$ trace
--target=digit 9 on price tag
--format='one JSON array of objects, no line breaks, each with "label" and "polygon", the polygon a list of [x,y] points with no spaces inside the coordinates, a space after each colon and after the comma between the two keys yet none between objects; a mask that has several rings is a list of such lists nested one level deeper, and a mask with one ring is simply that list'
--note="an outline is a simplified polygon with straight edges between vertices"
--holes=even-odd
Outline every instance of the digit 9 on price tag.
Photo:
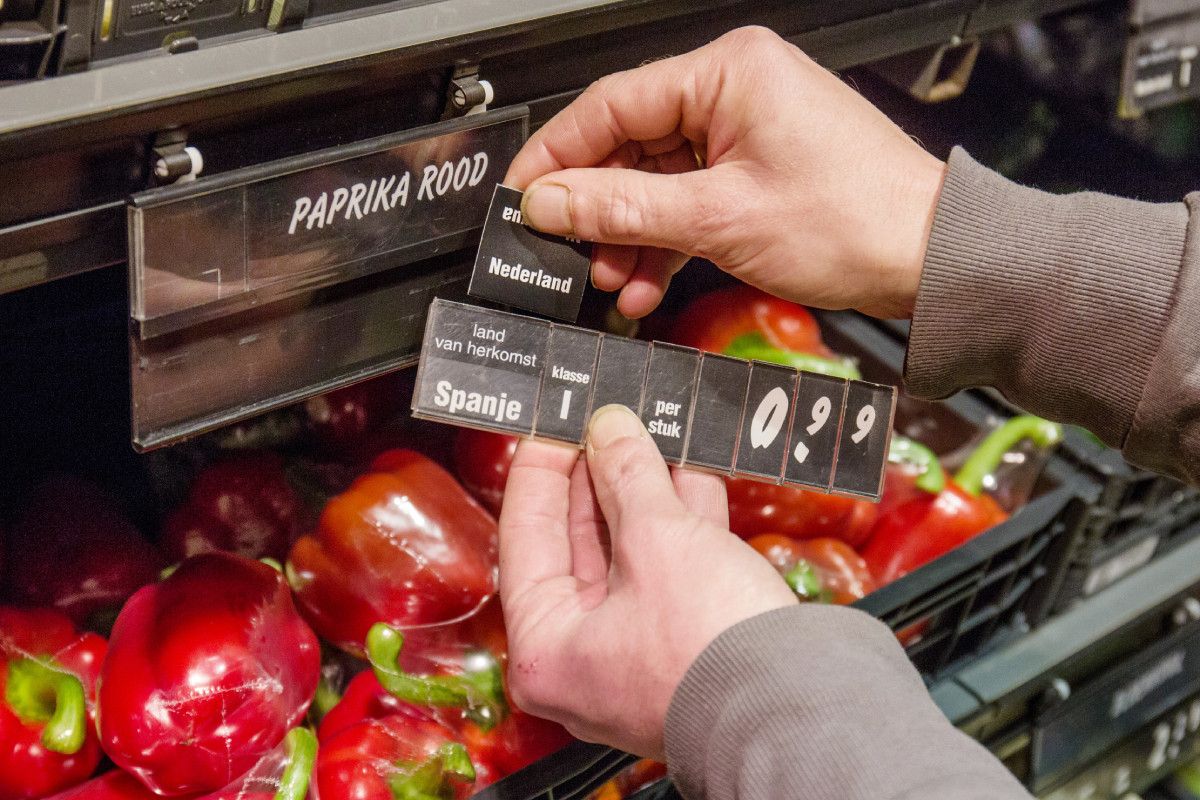
[{"label": "digit 9 on price tag", "polygon": [[894,414],[894,388],[860,381],[851,381],[847,389],[838,455],[831,491],[868,497],[877,497],[883,477]]},{"label": "digit 9 on price tag", "polygon": [[878,500],[881,492],[897,392],[894,387],[804,372],[776,364],[736,359],[660,342],[650,343],[508,313],[435,299],[429,312],[413,407],[413,416],[582,445],[589,414],[609,403],[620,403],[639,415],[667,463],[693,469]]}]

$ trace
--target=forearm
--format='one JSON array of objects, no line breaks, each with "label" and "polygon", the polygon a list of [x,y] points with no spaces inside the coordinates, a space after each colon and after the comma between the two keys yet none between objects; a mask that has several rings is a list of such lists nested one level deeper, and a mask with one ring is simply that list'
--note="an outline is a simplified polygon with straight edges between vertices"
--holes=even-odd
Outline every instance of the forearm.
[{"label": "forearm", "polygon": [[920,397],[942,397],[969,386],[993,385],[1019,406],[1049,418],[1083,425],[1138,463],[1200,483],[1200,373],[1200,338],[1194,333],[1200,320],[1200,254],[1188,235],[1189,212],[1186,204],[1151,204],[1092,193],[1057,196],[1013,184],[972,161],[963,151],[953,153],[928,246],[913,322],[905,373],[908,390]]},{"label": "forearm", "polygon": [[1015,800],[1029,797],[1015,779],[983,748],[953,728],[930,699],[921,680],[888,629],[862,612],[846,608],[808,605],[762,614],[725,631],[693,664],[672,700],[666,723],[666,753],[673,780],[688,800],[711,800],[798,797],[876,800]]}]

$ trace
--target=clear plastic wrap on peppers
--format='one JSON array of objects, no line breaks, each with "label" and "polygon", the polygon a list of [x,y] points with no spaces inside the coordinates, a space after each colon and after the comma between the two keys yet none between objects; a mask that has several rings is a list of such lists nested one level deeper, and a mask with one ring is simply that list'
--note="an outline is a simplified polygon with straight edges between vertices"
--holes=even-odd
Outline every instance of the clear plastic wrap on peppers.
[{"label": "clear plastic wrap on peppers", "polygon": [[[194,800],[303,800],[307,797],[317,800],[316,785],[310,780],[316,765],[317,739],[307,728],[296,728],[288,732],[281,743],[263,756],[245,773],[226,786],[210,794],[194,798]],[[118,769],[114,769],[54,796],[47,800],[159,800],[159,795],[149,790],[137,777]]]},{"label": "clear plastic wrap on peppers", "polygon": [[326,505],[315,531],[297,541],[288,558],[287,575],[302,611],[323,638],[347,650],[361,654],[368,630],[377,622],[386,622],[419,639],[421,629],[437,637],[436,629],[467,618],[480,609],[497,590],[498,538],[496,522],[441,466],[415,451],[391,450],[376,457],[369,471]]},{"label": "clear plastic wrap on peppers", "polygon": [[188,559],[163,582],[145,587],[130,599],[116,621],[100,679],[99,696],[99,727],[103,749],[120,768],[132,773],[160,795],[199,794],[219,790],[251,768],[303,718],[317,686],[320,650],[315,635],[297,612],[282,574],[267,564],[224,553],[211,553]]}]

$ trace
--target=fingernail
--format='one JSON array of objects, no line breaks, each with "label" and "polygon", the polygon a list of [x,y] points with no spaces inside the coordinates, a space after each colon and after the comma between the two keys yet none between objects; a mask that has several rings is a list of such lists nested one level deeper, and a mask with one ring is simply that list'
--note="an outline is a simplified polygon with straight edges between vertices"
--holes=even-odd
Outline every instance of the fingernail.
[{"label": "fingernail", "polygon": [[587,444],[590,452],[598,448],[602,449],[622,438],[640,438],[648,436],[639,418],[629,409],[623,405],[611,404],[603,407],[594,412],[589,422]]},{"label": "fingernail", "polygon": [[573,234],[569,208],[570,190],[561,184],[543,183],[534,186],[523,195],[521,208],[523,220],[528,224],[541,231],[559,235],[569,235]]}]

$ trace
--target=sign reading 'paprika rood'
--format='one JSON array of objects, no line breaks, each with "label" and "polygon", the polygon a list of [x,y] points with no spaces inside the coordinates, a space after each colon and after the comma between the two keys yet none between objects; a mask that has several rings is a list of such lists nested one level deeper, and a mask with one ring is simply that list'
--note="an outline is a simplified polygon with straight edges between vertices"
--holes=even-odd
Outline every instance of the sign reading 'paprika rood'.
[{"label": "sign reading 'paprika rood'", "polygon": [[877,500],[881,492],[896,395],[895,387],[808,373],[761,362],[750,362],[660,342],[649,343],[524,316],[437,299],[430,305],[413,402],[413,415],[455,424],[581,444],[590,413],[609,403],[621,403],[638,413],[668,464]]},{"label": "sign reading 'paprika rood'", "polygon": [[527,111],[522,108],[474,116],[209,177],[136,195],[131,199],[128,214],[132,284],[132,314],[144,339],[284,297],[409,263],[461,246],[482,225],[494,188],[527,135]]}]

